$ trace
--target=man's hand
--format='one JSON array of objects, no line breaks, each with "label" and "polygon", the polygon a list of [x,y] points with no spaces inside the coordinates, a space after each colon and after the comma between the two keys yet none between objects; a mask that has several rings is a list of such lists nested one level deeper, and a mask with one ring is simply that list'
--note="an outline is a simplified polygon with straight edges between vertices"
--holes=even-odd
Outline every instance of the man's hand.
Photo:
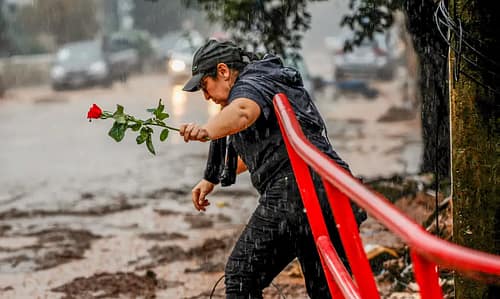
[{"label": "man's hand", "polygon": [[190,140],[195,140],[204,142],[210,140],[209,137],[208,132],[206,129],[199,125],[192,123],[188,123],[190,124],[184,124],[180,126],[179,131],[180,135],[184,137],[184,141],[187,142]]},{"label": "man's hand", "polygon": [[212,183],[204,179],[202,179],[192,190],[192,200],[195,208],[199,211],[205,211],[207,206],[211,204],[209,202],[206,198],[207,195],[213,191],[215,185]]}]

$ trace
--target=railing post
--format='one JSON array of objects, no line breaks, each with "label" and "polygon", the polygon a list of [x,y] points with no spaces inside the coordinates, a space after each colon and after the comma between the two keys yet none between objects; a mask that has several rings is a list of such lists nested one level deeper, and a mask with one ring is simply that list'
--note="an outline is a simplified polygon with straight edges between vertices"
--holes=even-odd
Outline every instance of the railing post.
[{"label": "railing post", "polygon": [[[414,266],[415,277],[421,289],[422,298],[442,298],[442,291],[439,285],[439,278],[436,265],[455,270],[474,279],[493,283],[497,283],[500,276],[500,256],[467,248],[441,239],[428,233],[418,224],[400,211],[385,198],[363,185],[310,143],[304,135],[293,110],[285,95],[279,94],[274,97],[275,110],[284,139],[292,160],[298,160],[303,173],[308,173],[309,184],[311,180],[308,165],[324,179],[333,185],[334,189],[325,184],[330,199],[336,198],[335,193],[340,192],[362,207],[375,218],[409,245]],[[346,274],[345,266],[339,269],[335,265],[335,257],[329,253],[328,246],[323,246],[326,240],[314,235],[317,246],[328,261],[328,266],[340,271],[335,276],[340,285]],[[358,256],[362,256],[359,244],[356,240],[352,245],[345,245],[350,264],[354,264],[353,271],[357,281],[361,284],[361,279],[357,273],[358,267],[352,257],[357,252]],[[348,297],[352,297],[349,292],[356,292],[357,288],[350,279],[347,283],[352,284],[347,288],[342,284],[342,289]],[[341,221],[340,232],[347,226],[352,227],[353,219],[352,211],[350,211],[347,224]],[[347,210],[349,199],[345,199],[341,210]],[[306,190],[299,184],[302,194]],[[326,264],[322,257],[323,270]],[[342,237],[342,242],[350,239]],[[311,215],[307,213],[309,221]],[[340,235],[351,233],[348,231]],[[345,219],[343,214],[340,219]]]},{"label": "railing post", "polygon": [[327,268],[332,274],[339,288],[346,298],[351,299],[361,299],[360,291],[357,285],[355,285],[350,274],[346,269],[343,263],[340,259],[335,249],[332,244],[331,240],[324,236],[318,238],[317,243],[319,251],[325,262],[328,268]]},{"label": "railing post", "polygon": [[410,249],[410,253],[413,266],[413,270],[417,284],[419,285],[421,297],[423,299],[428,299],[443,298],[442,290],[439,284],[439,278],[436,264],[429,261],[417,253],[412,249]]},{"label": "railing post", "polygon": [[348,197],[342,193],[329,182],[323,178],[323,183],[327,193],[330,206],[334,215],[338,230],[356,282],[363,285],[359,290],[363,298],[380,298],[371,268],[362,244],[354,215]]},{"label": "railing post", "polygon": [[[320,236],[325,236],[330,239],[319,203],[314,185],[308,166],[298,155],[290,144],[288,138],[281,122],[279,122],[284,141],[286,146],[296,181],[299,189],[306,213],[307,218],[311,228],[316,246],[318,246],[317,242]],[[333,298],[345,298],[333,278],[332,274],[327,269],[325,262],[319,249],[318,250],[318,254],[320,258],[322,266],[329,288],[331,294]],[[316,218],[312,216],[316,214]]]}]

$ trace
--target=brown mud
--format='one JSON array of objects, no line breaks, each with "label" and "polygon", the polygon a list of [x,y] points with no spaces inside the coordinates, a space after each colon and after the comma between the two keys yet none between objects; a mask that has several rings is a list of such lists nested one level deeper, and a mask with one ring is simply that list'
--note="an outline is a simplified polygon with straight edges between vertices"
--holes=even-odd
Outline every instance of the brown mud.
[{"label": "brown mud", "polygon": [[[165,298],[169,299],[208,298],[214,286],[224,273],[224,265],[233,245],[255,207],[258,196],[247,174],[239,175],[237,185],[216,189],[209,197],[211,204],[206,213],[196,213],[192,206],[190,190],[202,175],[206,157],[206,144],[184,144],[181,138],[172,134],[165,143],[158,145],[158,154],[153,157],[137,146],[129,135],[120,146],[105,136],[110,124],[94,121],[91,125],[81,116],[96,99],[104,99],[108,109],[118,102],[133,114],[143,112],[147,99],[166,98],[166,106],[172,113],[173,125],[189,119],[201,120],[209,117],[209,111],[188,103],[199,100],[196,95],[187,95],[175,104],[177,86],[166,85],[164,76],[139,76],[128,81],[127,85],[117,85],[111,90],[97,88],[55,94],[45,87],[34,87],[10,92],[11,97],[3,102],[0,111],[0,136],[10,136],[14,131],[17,138],[9,139],[0,148],[1,169],[0,176],[0,298],[128,298]],[[330,136],[337,151],[357,174],[366,178],[387,177],[396,173],[414,173],[418,165],[420,133],[418,120],[378,121],[399,99],[392,82],[375,86],[383,91],[377,99],[339,98],[335,103],[326,97],[317,102],[327,123]],[[264,292],[264,298],[307,299],[300,266],[293,261]],[[375,243],[394,248],[404,257],[405,247],[374,219],[369,219],[360,227],[364,243]],[[428,208],[414,208],[410,199],[417,193],[419,184],[391,184],[384,181],[381,193],[388,191],[393,202],[405,196],[409,198],[401,207],[411,206],[409,210],[428,213]],[[47,119],[57,119],[59,123],[48,130],[33,130],[33,124],[47,126]],[[386,295],[393,289],[395,274],[380,280],[380,285],[388,284]],[[408,268],[407,261],[403,259],[392,266],[394,273]],[[223,298],[224,284],[222,280],[215,289],[214,298]],[[182,108],[185,114],[176,116],[176,108]],[[427,200],[417,200],[419,206],[427,204]]]},{"label": "brown mud", "polygon": [[182,282],[174,281],[168,281],[158,278],[155,272],[149,270],[142,276],[129,272],[125,273],[121,272],[115,273],[99,273],[90,277],[82,278],[77,278],[70,282],[58,287],[52,289],[53,292],[60,292],[66,294],[62,299],[83,298],[117,298],[124,295],[130,298],[136,298],[138,297],[148,299],[157,298],[155,291],[177,286],[182,284]]},{"label": "brown mud", "polygon": [[84,258],[84,253],[90,248],[92,241],[101,238],[85,230],[52,229],[24,235],[27,237],[35,237],[36,241],[32,245],[14,248],[0,248],[0,252],[6,253],[10,256],[0,259],[0,271],[11,271],[14,269],[21,269],[26,272],[33,271],[37,271],[52,268],[62,264],[71,262],[75,260]]}]

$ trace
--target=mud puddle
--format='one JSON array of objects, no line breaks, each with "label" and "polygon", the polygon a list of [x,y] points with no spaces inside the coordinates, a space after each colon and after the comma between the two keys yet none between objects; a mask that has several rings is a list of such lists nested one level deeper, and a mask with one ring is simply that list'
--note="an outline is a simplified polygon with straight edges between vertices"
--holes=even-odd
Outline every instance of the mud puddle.
[{"label": "mud puddle", "polygon": [[149,249],[147,256],[143,256],[136,260],[129,262],[129,266],[134,266],[136,270],[148,270],[158,266],[170,263],[176,261],[195,259],[199,262],[199,266],[195,268],[189,268],[184,271],[187,272],[214,272],[223,270],[222,258],[228,255],[229,251],[236,239],[236,235],[231,235],[220,238],[209,238],[205,239],[202,245],[193,247],[188,249],[184,249],[178,245],[170,245],[162,246],[156,245]]},{"label": "mud puddle", "polygon": [[28,237],[35,237],[36,241],[32,244],[12,249],[6,248],[0,248],[0,252],[4,257],[0,259],[0,272],[30,272],[48,269],[83,258],[85,253],[90,247],[93,241],[101,237],[87,231],[81,230],[51,229],[25,235]]},{"label": "mud puddle", "polygon": [[168,281],[158,278],[156,273],[152,271],[147,271],[143,276],[130,272],[106,273],[100,273],[84,278],[77,278],[70,282],[52,289],[53,292],[60,292],[65,294],[63,299],[86,298],[117,298],[123,296],[127,298],[136,298],[138,297],[148,299],[156,298],[156,291],[182,285],[182,282],[176,281]]}]

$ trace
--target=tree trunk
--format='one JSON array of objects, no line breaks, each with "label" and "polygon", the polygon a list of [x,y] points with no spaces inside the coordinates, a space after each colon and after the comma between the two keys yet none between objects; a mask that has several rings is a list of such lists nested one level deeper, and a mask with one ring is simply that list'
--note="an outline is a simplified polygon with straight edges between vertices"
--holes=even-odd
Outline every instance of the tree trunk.
[{"label": "tree trunk", "polygon": [[[468,247],[495,254],[500,254],[500,196],[499,192],[500,180],[500,70],[498,28],[500,28],[500,13],[494,6],[494,1],[449,0],[450,17],[456,22],[460,21],[463,29],[462,54],[450,51],[449,67],[450,73],[450,98],[452,165],[451,169],[454,210],[453,236],[456,243]],[[500,291],[499,287],[470,280],[458,274],[455,279],[456,299],[498,298]],[[465,45],[464,40],[488,57],[487,60]],[[451,35],[454,47],[458,46],[460,42],[458,35]],[[476,66],[466,61],[469,58]]]},{"label": "tree trunk", "polygon": [[411,34],[415,50],[419,58],[420,74],[418,83],[420,91],[422,106],[421,112],[423,141],[423,159],[421,167],[421,172],[431,172],[437,175],[439,180],[448,179],[450,174],[449,113],[449,102],[447,76],[447,44],[437,31],[433,16],[437,6],[433,0],[426,0],[422,1],[405,1],[403,7],[408,20],[407,29]]}]

